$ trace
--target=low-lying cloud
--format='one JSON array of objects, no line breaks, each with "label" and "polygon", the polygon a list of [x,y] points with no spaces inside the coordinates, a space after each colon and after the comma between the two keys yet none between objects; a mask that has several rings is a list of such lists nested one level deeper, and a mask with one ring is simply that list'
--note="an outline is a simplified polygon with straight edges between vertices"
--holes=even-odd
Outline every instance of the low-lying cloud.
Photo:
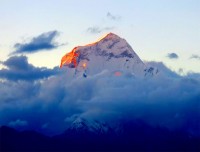
[{"label": "low-lying cloud", "polygon": [[[60,73],[42,81],[34,81],[34,83],[30,81],[9,81],[0,82],[0,125],[8,125],[12,122],[17,125],[22,124],[22,120],[29,125],[23,125],[23,128],[29,129],[33,129],[50,134],[54,134],[62,132],[67,128],[74,117],[82,117],[86,119],[97,120],[110,123],[113,122],[117,122],[122,119],[132,120],[136,119],[140,119],[151,125],[166,127],[170,129],[178,129],[187,131],[193,134],[199,134],[200,124],[199,125],[200,115],[200,80],[188,77],[176,77],[168,75],[164,76],[158,76],[151,78],[138,79],[124,76],[118,77],[108,77],[102,74],[85,77],[70,78],[69,69],[63,69]],[[164,70],[163,75],[166,70]]]},{"label": "low-lying cloud", "polygon": [[14,50],[13,54],[26,53],[32,53],[37,52],[43,50],[51,50],[56,48],[60,45],[58,44],[54,41],[55,39],[59,34],[59,32],[55,30],[56,31],[51,31],[44,33],[41,34],[37,36],[32,38],[29,42],[17,43],[14,45],[15,51]]}]

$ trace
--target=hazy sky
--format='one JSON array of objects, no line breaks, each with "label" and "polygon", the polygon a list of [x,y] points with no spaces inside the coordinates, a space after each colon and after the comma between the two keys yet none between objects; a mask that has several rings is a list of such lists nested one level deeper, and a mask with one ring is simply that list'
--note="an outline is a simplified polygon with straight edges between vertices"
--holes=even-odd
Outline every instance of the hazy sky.
[{"label": "hazy sky", "polygon": [[[75,45],[83,45],[94,41],[109,32],[113,32],[127,40],[142,60],[152,61],[162,61],[173,70],[177,71],[181,68],[185,72],[191,71],[200,72],[200,0],[113,0],[41,0],[0,0],[0,61],[5,61],[12,52],[16,52],[22,46],[31,42],[37,42],[46,36],[44,33],[55,31],[55,37],[51,37],[55,43],[51,48],[45,51],[38,50],[36,53],[20,53],[27,55],[31,63],[37,66],[53,67],[60,65],[60,59],[65,53],[70,51]],[[51,38],[46,40],[50,42]]]}]

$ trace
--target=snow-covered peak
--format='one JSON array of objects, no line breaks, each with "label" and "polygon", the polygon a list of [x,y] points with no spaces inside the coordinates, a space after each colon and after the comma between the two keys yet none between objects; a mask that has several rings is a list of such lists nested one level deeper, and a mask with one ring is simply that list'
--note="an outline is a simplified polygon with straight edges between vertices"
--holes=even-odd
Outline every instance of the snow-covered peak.
[{"label": "snow-covered peak", "polygon": [[101,38],[96,42],[99,43],[103,43],[111,41],[123,41],[121,40],[125,41],[125,40],[121,38],[117,35],[113,33],[110,33],[108,34],[102,38]]},{"label": "snow-covered peak", "polygon": [[[136,54],[131,47],[127,42],[125,39],[121,38],[115,34],[111,33],[107,34],[107,35],[100,39],[95,42],[82,46],[78,46],[76,51],[81,53],[86,51],[89,52],[93,53],[97,52],[98,53],[102,52],[103,54],[106,53],[111,53],[111,55],[120,55],[124,56],[129,55],[130,57]],[[100,55],[102,54],[97,54]],[[137,57],[139,58],[138,55]]]},{"label": "snow-covered peak", "polygon": [[76,54],[76,57],[72,58],[73,62],[69,62],[70,64],[66,65],[70,68],[75,68],[75,71],[74,76],[82,76],[87,77],[88,75],[92,75],[100,73],[103,71],[107,70],[108,71],[112,74],[116,76],[121,76],[126,74],[131,75],[135,77],[141,77],[145,76],[148,68],[146,66],[136,53],[134,51],[130,45],[128,44],[126,40],[112,33],[110,33],[105,36],[97,41],[83,46],[78,46],[73,49],[71,54],[69,55]]},{"label": "snow-covered peak", "polygon": [[68,129],[68,131],[81,132],[89,132],[97,134],[103,134],[108,132],[112,129],[106,124],[95,120],[89,121],[83,118],[79,117],[77,117],[71,124],[71,125]]},{"label": "snow-covered peak", "polygon": [[111,32],[107,34],[104,38],[119,38],[119,39],[121,38],[117,35]]}]

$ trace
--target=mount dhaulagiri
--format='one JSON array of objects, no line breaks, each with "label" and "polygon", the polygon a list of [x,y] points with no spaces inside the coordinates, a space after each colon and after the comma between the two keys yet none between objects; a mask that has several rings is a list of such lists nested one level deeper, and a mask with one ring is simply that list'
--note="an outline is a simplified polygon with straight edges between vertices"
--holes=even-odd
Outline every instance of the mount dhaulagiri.
[{"label": "mount dhaulagiri", "polygon": [[86,46],[79,46],[75,47],[72,51],[64,55],[61,61],[61,64],[60,66],[61,68],[64,64],[68,69],[73,70],[73,74],[76,76],[82,76],[86,77],[90,75],[98,74],[99,73],[104,72],[111,75],[118,76],[126,75],[131,76],[137,77],[152,76],[157,74],[159,70],[152,67],[150,67],[146,66],[136,53],[134,51],[130,45],[128,44],[126,40],[112,33],[110,33],[106,35],[106,36],[99,40],[93,43],[85,45]]}]

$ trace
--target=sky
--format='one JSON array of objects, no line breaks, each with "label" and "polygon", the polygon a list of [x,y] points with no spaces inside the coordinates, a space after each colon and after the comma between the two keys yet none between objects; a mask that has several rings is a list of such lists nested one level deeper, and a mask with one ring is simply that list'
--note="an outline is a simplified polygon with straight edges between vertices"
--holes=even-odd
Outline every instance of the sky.
[{"label": "sky", "polygon": [[[36,66],[52,68],[59,65],[61,57],[67,52],[71,51],[75,46],[87,44],[95,41],[107,33],[112,32],[127,40],[134,50],[140,57],[144,61],[161,61],[171,69],[175,71],[184,74],[188,72],[200,72],[200,17],[200,0],[141,0],[125,0],[121,1],[111,0],[88,0],[84,1],[78,0],[46,0],[42,1],[38,0],[31,1],[23,0],[0,0],[0,16],[1,20],[0,29],[0,61],[4,61],[13,55],[27,55],[29,62]],[[42,40],[47,42],[41,47],[39,44],[38,49],[33,48],[32,51],[24,51],[28,47],[22,44],[30,44]],[[54,31],[55,36],[51,36]],[[0,64],[0,69],[4,66]]]}]

